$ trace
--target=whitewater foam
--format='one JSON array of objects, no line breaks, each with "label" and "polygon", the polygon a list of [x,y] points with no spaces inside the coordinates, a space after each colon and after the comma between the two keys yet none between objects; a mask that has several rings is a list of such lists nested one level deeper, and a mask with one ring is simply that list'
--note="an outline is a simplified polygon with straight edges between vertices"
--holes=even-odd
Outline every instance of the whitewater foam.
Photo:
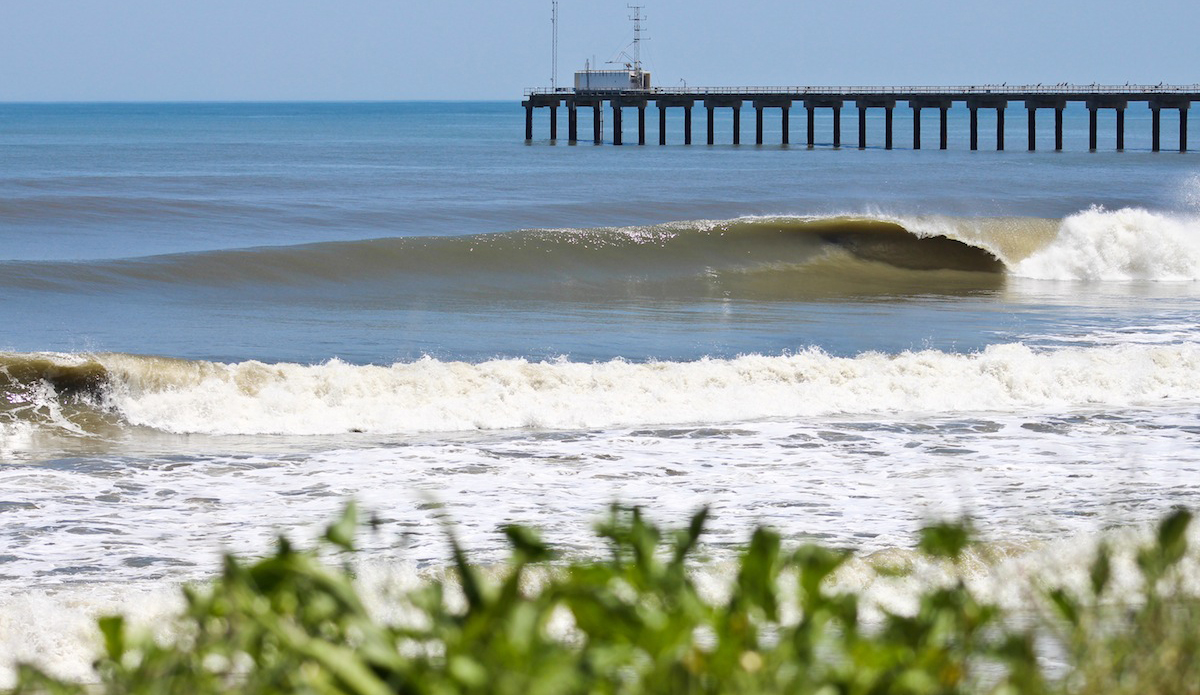
[{"label": "whitewater foam", "polygon": [[182,593],[176,585],[135,587],[128,584],[99,584],[85,587],[73,587],[49,591],[34,589],[0,597],[0,689],[15,685],[15,666],[18,662],[35,664],[55,676],[79,682],[94,682],[98,679],[90,664],[101,654],[102,640],[96,621],[99,617],[118,614],[126,616],[135,631],[152,630],[158,636],[174,636],[172,619],[183,609]]},{"label": "whitewater foam", "polygon": [[765,418],[892,413],[944,413],[1109,405],[1120,406],[1200,398],[1200,344],[1129,345],[1037,351],[1019,343],[994,345],[972,355],[929,351],[835,357],[815,348],[780,356],[748,355],[730,359],[636,363],[619,359],[594,363],[500,359],[479,363],[445,362],[430,358],[387,366],[353,365],[334,359],[319,365],[193,362],[114,355],[98,357],[111,374],[105,402],[130,423],[169,432],[238,435],[265,434],[335,434],[355,431],[387,433],[535,428],[575,429],[626,425],[740,421]]},{"label": "whitewater foam", "polygon": [[33,436],[35,429],[31,422],[23,421],[14,421],[12,422],[0,422],[0,460],[9,460],[14,459],[18,456],[18,452],[24,452],[31,448]]},{"label": "whitewater foam", "polygon": [[1179,282],[1200,280],[1200,219],[1155,212],[1139,208],[1126,208],[1110,211],[1099,206],[1064,218],[1053,241],[1012,267],[1011,274],[1020,277],[1048,280],[1125,281],[1133,280]]}]

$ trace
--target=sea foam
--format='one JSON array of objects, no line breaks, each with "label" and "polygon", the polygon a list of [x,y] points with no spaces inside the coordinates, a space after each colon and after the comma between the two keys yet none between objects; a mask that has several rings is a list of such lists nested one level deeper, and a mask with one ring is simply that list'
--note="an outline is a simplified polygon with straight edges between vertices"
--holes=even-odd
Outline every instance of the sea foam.
[{"label": "sea foam", "polygon": [[1050,280],[1117,281],[1200,281],[1200,219],[1154,212],[1139,208],[1125,208],[1110,211],[1099,206],[1064,218],[1055,238],[1043,248],[1013,266],[1010,271],[1013,276]]},{"label": "sea foam", "polygon": [[1134,345],[1038,350],[1016,343],[991,346],[978,353],[962,354],[928,350],[895,354],[867,353],[852,357],[833,356],[814,348],[792,354],[674,362],[587,362],[499,359],[478,363],[443,361],[430,358],[387,366],[353,365],[335,359],[319,365],[193,362],[112,355],[98,357],[110,374],[106,405],[132,424],[170,432],[232,435],[281,434],[394,433],[532,428],[564,429],[859,414],[943,413],[1093,406],[1129,406],[1169,400],[1190,401],[1200,397],[1200,344]]}]

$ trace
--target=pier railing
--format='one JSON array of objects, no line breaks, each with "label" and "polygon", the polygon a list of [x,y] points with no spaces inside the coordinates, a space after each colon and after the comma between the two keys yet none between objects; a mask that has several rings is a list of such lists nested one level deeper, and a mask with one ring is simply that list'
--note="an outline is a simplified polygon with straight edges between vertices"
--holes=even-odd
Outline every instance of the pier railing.
[{"label": "pier railing", "polygon": [[[1187,85],[1147,84],[1102,85],[1098,84],[1083,85],[1062,83],[1055,84],[1012,85],[997,84],[947,86],[748,86],[726,87],[661,87],[644,90],[621,90],[626,94],[703,96],[708,95],[789,95],[884,96],[970,94],[1021,95],[1028,94],[1046,95],[1139,94],[1187,94],[1200,93],[1200,83]],[[524,96],[560,95],[565,96],[581,93],[607,93],[559,87],[561,88],[526,88]]]}]

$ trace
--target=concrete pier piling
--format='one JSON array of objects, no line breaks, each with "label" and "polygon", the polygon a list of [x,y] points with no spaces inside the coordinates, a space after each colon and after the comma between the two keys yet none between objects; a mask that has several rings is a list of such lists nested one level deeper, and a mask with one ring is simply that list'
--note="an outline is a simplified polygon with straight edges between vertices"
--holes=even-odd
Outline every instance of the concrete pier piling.
[{"label": "concrete pier piling", "polygon": [[913,149],[921,149],[921,110],[928,108],[938,108],[940,116],[939,143],[939,149],[947,149],[948,122],[948,109],[953,105],[950,100],[938,97],[924,97],[914,96],[906,100],[913,111],[914,117]]},{"label": "concrete pier piling", "polygon": [[1149,101],[1149,105],[1152,115],[1152,150],[1156,152],[1160,151],[1161,139],[1161,109],[1174,109],[1179,111],[1179,152],[1187,152],[1187,122],[1190,105],[1195,100],[1188,95],[1165,95],[1158,95]]},{"label": "concrete pier piling", "polygon": [[967,96],[964,100],[971,114],[971,150],[978,150],[978,109],[995,109],[997,114],[997,121],[996,148],[998,152],[1005,149],[1005,123],[1004,116],[1008,101],[1006,98],[988,94]]},{"label": "concrete pier piling", "polygon": [[913,130],[912,150],[922,149],[922,111],[936,108],[939,112],[939,149],[948,148],[948,112],[957,104],[969,111],[969,148],[979,150],[979,109],[996,111],[996,150],[1005,150],[1005,114],[1011,102],[1022,102],[1027,112],[1027,150],[1037,150],[1037,110],[1054,109],[1055,151],[1064,150],[1063,111],[1073,101],[1088,109],[1088,149],[1095,152],[1099,147],[1100,111],[1108,108],[1115,112],[1115,150],[1125,150],[1125,117],[1128,107],[1143,104],[1151,111],[1151,150],[1161,150],[1161,112],[1165,109],[1179,112],[1179,151],[1187,152],[1188,113],[1191,103],[1200,100],[1200,85],[1135,85],[1111,86],[1062,84],[1025,86],[994,85],[954,87],[769,87],[600,90],[530,89],[524,101],[526,142],[533,142],[535,110],[549,108],[549,140],[558,141],[558,107],[567,106],[569,143],[578,143],[578,108],[593,107],[593,142],[603,143],[602,110],[606,103],[612,108],[612,144],[623,144],[622,108],[638,108],[638,145],[646,145],[647,133],[645,112],[652,102],[658,109],[658,144],[667,145],[667,108],[684,109],[684,145],[692,144],[692,109],[699,103],[707,112],[707,144],[715,145],[715,110],[729,108],[732,115],[732,145],[741,144],[741,112],[746,101],[755,109],[755,145],[763,145],[767,109],[780,109],[781,145],[790,144],[790,109],[799,104],[806,112],[806,147],[815,148],[817,109],[832,109],[832,147],[841,148],[841,110],[846,101],[853,101],[858,113],[858,149],[867,148],[868,110],[884,109],[884,149],[892,149],[894,144],[894,108],[902,102],[912,109]]},{"label": "concrete pier piling", "polygon": [[893,111],[897,99],[884,97],[864,97],[856,100],[856,104],[858,111],[858,124],[859,128],[858,145],[859,149],[866,149],[866,127],[867,109],[872,108],[883,108],[885,112],[885,149],[892,149],[893,139]]},{"label": "concrete pier piling", "polygon": [[1062,114],[1067,102],[1065,97],[1054,95],[1028,96],[1024,101],[1028,114],[1028,151],[1036,151],[1036,110],[1041,109],[1053,109],[1055,113],[1055,151],[1061,151],[1063,147],[1063,121]]},{"label": "concrete pier piling", "polygon": [[708,144],[712,146],[715,142],[715,108],[731,108],[733,118],[732,137],[733,144],[740,144],[741,126],[740,118],[743,102],[741,98],[735,95],[710,95],[703,100],[708,116]]},{"label": "concrete pier piling", "polygon": [[753,106],[756,112],[756,145],[762,145],[764,138],[764,110],[778,108],[781,112],[781,145],[789,144],[789,112],[792,101],[786,98],[763,98],[753,100]]},{"label": "concrete pier piling", "polygon": [[667,137],[667,109],[674,108],[682,108],[684,112],[684,144],[690,145],[692,141],[692,110],[695,100],[690,98],[672,98],[668,96],[664,96],[655,100],[659,113],[659,144],[665,146]]},{"label": "concrete pier piling", "polygon": [[808,115],[807,128],[807,145],[810,149],[815,146],[815,112],[817,108],[832,108],[833,122],[833,146],[836,148],[841,146],[841,110],[844,100],[836,98],[813,98],[803,100]]}]

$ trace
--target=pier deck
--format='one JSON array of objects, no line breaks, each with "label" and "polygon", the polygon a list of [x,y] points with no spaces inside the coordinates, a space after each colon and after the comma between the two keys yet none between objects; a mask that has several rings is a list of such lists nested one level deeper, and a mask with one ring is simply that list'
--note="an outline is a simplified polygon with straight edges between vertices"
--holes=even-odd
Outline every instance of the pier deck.
[{"label": "pier deck", "polygon": [[707,111],[707,144],[715,143],[714,117],[715,109],[733,109],[733,144],[741,144],[741,111],[747,103],[755,109],[755,144],[763,144],[764,110],[780,109],[783,145],[789,143],[789,117],[791,108],[801,106],[807,113],[807,146],[815,146],[814,116],[816,109],[833,109],[833,147],[841,147],[841,109],[851,102],[857,108],[859,148],[866,147],[866,116],[869,109],[885,110],[885,148],[893,149],[893,110],[903,102],[913,111],[913,149],[921,149],[921,114],[924,109],[937,109],[940,119],[939,148],[948,148],[948,110],[957,102],[970,110],[970,149],[979,148],[978,111],[994,109],[997,115],[996,149],[1004,150],[1005,111],[1012,102],[1021,102],[1027,111],[1028,150],[1036,150],[1037,110],[1054,110],[1055,150],[1063,150],[1063,110],[1069,102],[1083,102],[1089,110],[1089,150],[1097,150],[1099,110],[1108,109],[1116,112],[1116,150],[1124,150],[1124,114],[1130,104],[1144,103],[1152,112],[1152,151],[1160,151],[1162,109],[1179,111],[1179,151],[1187,151],[1188,111],[1192,102],[1200,101],[1200,85],[1035,85],[1011,86],[1005,84],[975,86],[857,87],[774,87],[678,88],[617,91],[527,89],[522,105],[526,110],[526,141],[533,141],[535,109],[550,108],[550,140],[558,140],[558,107],[567,107],[569,142],[578,142],[578,109],[592,107],[592,142],[603,143],[602,112],[606,105],[612,110],[612,144],[623,144],[622,110],[637,108],[638,144],[646,144],[646,109],[653,103],[659,110],[659,145],[666,145],[666,113],[669,108],[684,108],[684,144],[692,144],[692,111],[698,104]]}]

